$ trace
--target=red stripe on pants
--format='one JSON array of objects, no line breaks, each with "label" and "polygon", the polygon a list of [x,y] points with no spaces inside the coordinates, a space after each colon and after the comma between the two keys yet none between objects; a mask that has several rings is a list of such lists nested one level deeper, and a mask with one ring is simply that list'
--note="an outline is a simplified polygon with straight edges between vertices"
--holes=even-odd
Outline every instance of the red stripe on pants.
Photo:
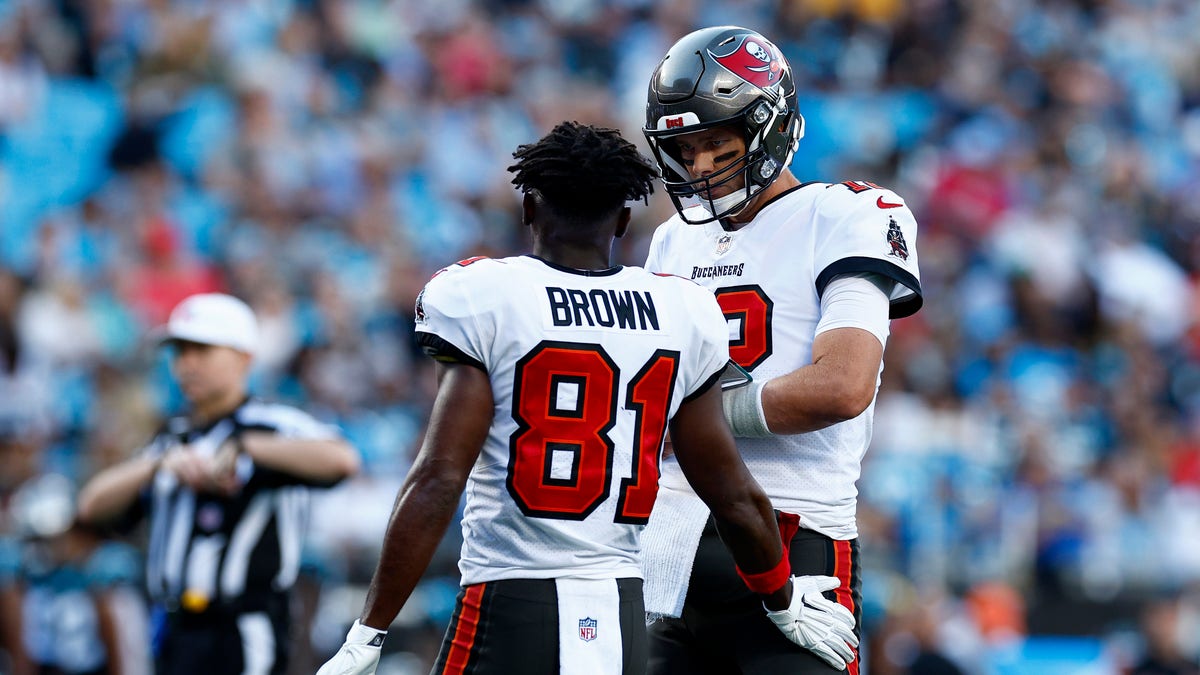
[{"label": "red stripe on pants", "polygon": [[481,603],[486,583],[467,586],[464,594],[462,610],[459,616],[454,635],[443,672],[447,675],[462,675],[468,665],[471,651],[474,645],[481,612]]},{"label": "red stripe on pants", "polygon": [[[849,609],[852,614],[857,613],[851,589],[851,576],[853,567],[852,548],[852,542],[845,540],[834,540],[835,576],[843,582],[835,591],[836,602]],[[847,671],[848,675],[859,675],[858,649],[855,649],[855,660],[848,664]]]}]

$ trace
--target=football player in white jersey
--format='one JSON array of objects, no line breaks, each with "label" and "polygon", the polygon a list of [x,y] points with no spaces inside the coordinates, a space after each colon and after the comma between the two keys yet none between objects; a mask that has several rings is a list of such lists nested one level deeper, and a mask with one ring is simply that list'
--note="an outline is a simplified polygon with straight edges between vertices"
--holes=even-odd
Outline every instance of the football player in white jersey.
[{"label": "football player in white jersey", "polygon": [[514,182],[524,192],[523,215],[533,234],[533,255],[463,260],[437,273],[417,299],[417,331],[423,347],[439,362],[439,387],[425,441],[396,503],[364,611],[322,674],[373,672],[386,629],[412,592],[466,489],[461,560],[462,590],[433,672],[491,674],[644,673],[647,661],[639,538],[656,500],[661,449],[669,427],[681,471],[709,505],[738,565],[741,584],[767,607],[781,635],[838,659],[851,659],[853,614],[819,595],[839,582],[827,576],[792,581],[777,522],[766,497],[741,462],[721,410],[720,376],[729,362],[725,319],[710,292],[689,280],[609,264],[612,241],[626,230],[631,213],[625,201],[644,198],[654,187],[655,166],[615,131],[563,122],[540,141],[517,149]]},{"label": "football player in white jersey", "polygon": [[[794,575],[835,575],[842,583],[826,595],[861,617],[855,485],[871,435],[872,415],[890,319],[911,315],[921,306],[915,219],[899,195],[868,182],[802,183],[787,168],[804,130],[791,69],[777,48],[759,33],[730,25],[694,31],[672,46],[650,79],[645,133],[678,214],[655,231],[645,267],[693,279],[714,292],[728,322],[732,359],[753,374],[753,385],[725,392],[724,408],[745,462],[783,518],[799,522],[789,550]],[[783,640],[762,617],[757,599],[739,587],[729,558],[675,462],[664,461],[660,498],[644,537],[648,612],[667,618],[651,624],[651,672],[657,675],[681,673],[816,673],[842,670],[842,661],[807,652]],[[680,551],[688,562],[679,570]]]}]

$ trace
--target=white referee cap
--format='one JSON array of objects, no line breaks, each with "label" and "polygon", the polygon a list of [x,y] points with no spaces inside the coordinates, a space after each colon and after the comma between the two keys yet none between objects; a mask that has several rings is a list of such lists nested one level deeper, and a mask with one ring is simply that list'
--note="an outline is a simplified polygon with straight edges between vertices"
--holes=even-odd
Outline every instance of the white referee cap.
[{"label": "white referee cap", "polygon": [[254,313],[244,301],[226,294],[208,293],[189,296],[178,305],[171,313],[161,339],[165,342],[179,340],[210,345],[229,347],[250,354],[255,354],[258,343],[258,327]]}]

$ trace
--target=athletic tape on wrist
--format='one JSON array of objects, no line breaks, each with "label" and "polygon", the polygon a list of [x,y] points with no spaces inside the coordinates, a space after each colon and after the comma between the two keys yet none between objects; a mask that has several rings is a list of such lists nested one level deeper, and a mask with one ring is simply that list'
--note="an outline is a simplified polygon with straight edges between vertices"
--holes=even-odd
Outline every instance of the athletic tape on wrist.
[{"label": "athletic tape on wrist", "polygon": [[791,576],[790,562],[786,546],[780,561],[771,569],[764,572],[752,574],[746,573],[738,567],[737,572],[749,589],[758,595],[767,595],[777,591],[790,580]]},{"label": "athletic tape on wrist", "polygon": [[759,438],[770,436],[771,432],[767,425],[762,404],[762,392],[765,382],[753,382],[746,386],[726,391],[723,395],[723,411],[734,436]]}]

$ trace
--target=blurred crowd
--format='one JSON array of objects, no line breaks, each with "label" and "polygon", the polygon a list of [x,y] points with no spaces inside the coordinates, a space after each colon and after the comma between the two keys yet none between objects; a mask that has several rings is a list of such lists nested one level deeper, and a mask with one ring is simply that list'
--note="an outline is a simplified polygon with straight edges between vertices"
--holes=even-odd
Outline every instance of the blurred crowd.
[{"label": "blurred crowd", "polygon": [[[21,546],[42,537],[19,496],[46,475],[77,483],[137,449],[181,402],[148,335],[187,294],[220,289],[248,300],[264,329],[253,389],[264,398],[294,403],[339,426],[365,457],[364,476],[329,492],[314,513],[304,645],[317,659],[335,649],[362,596],[391,503],[419,442],[434,385],[431,368],[412,341],[413,299],[432,272],[462,257],[520,252],[526,241],[507,172],[512,150],[566,118],[617,127],[639,144],[648,75],[671,42],[696,27],[735,22],[775,40],[795,69],[807,130],[792,168],[801,180],[867,180],[896,189],[918,215],[925,309],[892,325],[874,437],[859,486],[870,672],[1007,672],[998,656],[1025,635],[1072,634],[1102,638],[1098,663],[1136,673],[1138,662],[1195,663],[1200,650],[1200,90],[1200,4],[1190,0],[116,0],[0,0],[0,486],[0,583],[34,585]],[[457,548],[454,532],[405,615],[390,672],[420,672],[453,607]],[[136,558],[114,541],[84,547],[103,556],[80,585],[137,588]],[[618,261],[640,265],[653,227],[673,212],[669,200],[657,194],[619,245]]]}]

